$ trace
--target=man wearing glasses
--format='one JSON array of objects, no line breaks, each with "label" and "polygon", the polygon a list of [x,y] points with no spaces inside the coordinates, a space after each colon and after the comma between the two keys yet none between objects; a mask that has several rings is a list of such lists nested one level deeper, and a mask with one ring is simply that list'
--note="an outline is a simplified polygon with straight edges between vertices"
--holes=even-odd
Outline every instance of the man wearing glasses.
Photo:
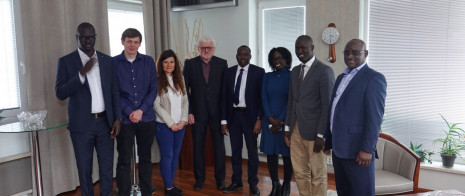
[{"label": "man wearing glasses", "polygon": [[100,195],[111,196],[112,194],[113,160],[114,152],[114,138],[118,135],[121,125],[121,112],[119,98],[119,87],[118,80],[113,65],[111,57],[95,50],[94,47],[96,39],[95,29],[91,24],[86,22],[80,24],[77,29],[76,38],[78,42],[78,49],[75,51],[59,59],[58,64],[55,91],[56,89],[56,95],[61,101],[69,98],[68,103],[68,108],[69,122],[68,127],[73,145],[79,177],[82,196],[93,196],[92,166],[93,160],[93,152],[95,147],[97,154],[99,166],[100,188]]},{"label": "man wearing glasses", "polygon": [[338,195],[356,196],[368,196],[375,195],[374,162],[374,155],[384,111],[387,84],[384,75],[368,67],[366,60],[368,53],[365,43],[362,40],[354,39],[348,42],[343,53],[345,63],[347,66],[343,73],[338,76],[333,90],[332,103],[330,109],[329,121],[330,125],[326,131],[325,153],[329,156],[332,148],[332,157],[335,175],[336,187]]},{"label": "man wearing glasses", "polygon": [[215,40],[210,36],[202,36],[198,43],[198,49],[201,55],[185,61],[184,69],[183,73],[189,100],[189,113],[188,122],[192,125],[193,155],[193,164],[195,180],[194,189],[197,191],[202,189],[205,181],[205,173],[204,152],[206,139],[207,125],[210,129],[211,139],[213,141],[214,161],[215,168],[214,173],[216,181],[217,189],[222,190],[226,187],[224,182],[226,169],[225,160],[225,155],[224,136],[221,131],[220,119],[220,104],[222,88],[223,75],[228,66],[227,61],[214,55],[216,44]]}]

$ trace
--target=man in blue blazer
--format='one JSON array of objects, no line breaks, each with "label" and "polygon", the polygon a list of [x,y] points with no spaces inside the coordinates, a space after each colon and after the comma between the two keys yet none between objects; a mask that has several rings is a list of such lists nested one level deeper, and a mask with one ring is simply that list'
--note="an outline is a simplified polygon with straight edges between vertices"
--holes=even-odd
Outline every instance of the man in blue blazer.
[{"label": "man in blue blazer", "polygon": [[95,147],[98,157],[100,184],[100,191],[101,195],[110,196],[112,192],[113,164],[114,148],[114,138],[119,134],[121,123],[121,112],[119,98],[119,87],[118,80],[113,65],[111,57],[97,51],[94,48],[96,36],[94,27],[89,23],[80,23],[77,29],[76,39],[78,40],[79,49],[59,59],[58,64],[55,91],[56,89],[56,95],[61,101],[69,98],[68,103],[68,108],[69,122],[68,127],[73,145],[78,171],[82,196],[93,196],[92,168],[93,160],[93,152]]},{"label": "man in blue blazer", "polygon": [[258,182],[258,178],[257,174],[259,161],[258,160],[257,138],[261,130],[261,119],[263,115],[261,100],[261,95],[262,81],[264,73],[264,69],[254,65],[250,64],[251,55],[251,51],[248,46],[242,45],[237,50],[236,58],[239,64],[226,70],[224,78],[223,85],[221,117],[222,131],[225,136],[229,131],[232,154],[231,160],[233,169],[232,184],[223,191],[225,193],[230,193],[243,188],[242,179],[242,158],[243,136],[245,139],[248,155],[248,179],[251,195],[261,195],[257,186]]},{"label": "man in blue blazer", "polygon": [[330,125],[325,134],[326,141],[325,146],[325,153],[329,155],[332,148],[332,153],[336,184],[338,195],[343,196],[370,196],[375,194],[374,185],[374,158],[376,146],[383,117],[384,111],[387,84],[384,76],[380,73],[368,67],[366,63],[366,58],[368,55],[368,51],[364,42],[358,39],[353,39],[347,43],[344,52],[344,60],[347,67],[342,74],[338,76],[333,90],[332,103],[330,109],[329,121]]}]

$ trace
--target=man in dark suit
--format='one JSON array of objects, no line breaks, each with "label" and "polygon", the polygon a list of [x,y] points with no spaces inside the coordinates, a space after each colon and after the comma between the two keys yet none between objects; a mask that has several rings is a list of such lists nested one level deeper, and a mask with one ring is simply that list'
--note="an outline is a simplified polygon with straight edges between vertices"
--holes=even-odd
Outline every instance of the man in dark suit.
[{"label": "man in dark suit", "polygon": [[287,111],[287,115],[285,125],[285,140],[291,151],[291,160],[295,175],[297,185],[300,195],[326,195],[327,191],[327,178],[326,157],[322,150],[324,146],[324,141],[323,137],[327,127],[329,106],[331,91],[334,84],[334,73],[332,69],[315,58],[313,54],[314,45],[311,37],[307,35],[302,35],[297,38],[295,45],[296,54],[302,64],[293,68],[291,75]]},{"label": "man in dark suit", "polygon": [[329,155],[332,148],[332,153],[336,184],[338,195],[343,196],[368,196],[375,195],[374,168],[374,158],[376,146],[384,112],[385,101],[387,84],[384,76],[380,73],[368,67],[366,60],[368,53],[364,41],[357,39],[353,39],[347,43],[344,52],[344,60],[347,67],[337,78],[332,97],[331,112],[329,118],[330,126],[327,130],[325,135],[326,141],[325,153]]},{"label": "man in dark suit", "polygon": [[92,177],[93,152],[95,147],[98,156],[100,184],[100,191],[101,195],[110,196],[112,192],[113,162],[114,150],[114,138],[119,134],[121,123],[121,113],[119,99],[119,86],[117,77],[112,62],[112,58],[95,50],[94,47],[96,36],[94,27],[89,23],[82,23],[78,26],[76,36],[78,43],[79,49],[59,59],[58,64],[55,91],[56,89],[56,95],[61,101],[69,98],[68,103],[68,108],[69,122],[68,127],[73,145],[79,177],[82,196],[94,196]]},{"label": "man in dark suit", "polygon": [[189,105],[189,112],[188,123],[192,125],[193,155],[194,176],[196,181],[194,185],[194,190],[201,190],[204,184],[205,178],[205,171],[204,154],[207,126],[209,126],[214,149],[214,162],[215,168],[214,170],[217,188],[222,190],[226,187],[224,182],[226,171],[224,137],[221,132],[220,117],[220,108],[221,90],[224,72],[227,68],[227,61],[214,55],[216,44],[215,40],[210,36],[204,36],[199,40],[198,49],[200,52],[200,56],[190,59],[185,61],[184,70],[183,74],[185,79],[186,88],[188,93]]},{"label": "man in dark suit", "polygon": [[238,48],[236,58],[239,64],[227,69],[224,78],[223,86],[221,118],[222,130],[223,134],[227,134],[229,131],[232,154],[231,160],[233,169],[232,184],[223,191],[225,193],[230,193],[243,188],[242,179],[242,158],[243,136],[245,139],[248,155],[248,181],[250,188],[251,195],[261,195],[257,186],[258,182],[257,172],[258,170],[258,162],[257,137],[261,130],[261,119],[263,115],[261,100],[261,95],[262,81],[264,73],[264,69],[249,63],[251,58],[251,52],[248,46],[243,45]]}]

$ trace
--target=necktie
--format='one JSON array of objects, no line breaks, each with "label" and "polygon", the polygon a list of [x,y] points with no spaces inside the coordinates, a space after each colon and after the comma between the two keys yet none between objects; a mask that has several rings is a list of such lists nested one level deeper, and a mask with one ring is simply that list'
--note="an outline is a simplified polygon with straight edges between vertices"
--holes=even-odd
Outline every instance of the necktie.
[{"label": "necktie", "polygon": [[234,104],[237,105],[239,104],[239,96],[240,88],[241,84],[242,76],[244,69],[242,68],[241,67],[239,75],[236,82],[234,93]]},{"label": "necktie", "polygon": [[305,66],[305,64],[302,64],[301,67],[301,71],[299,77],[298,89],[300,89],[300,86],[304,79],[304,74],[305,70],[304,72]]}]

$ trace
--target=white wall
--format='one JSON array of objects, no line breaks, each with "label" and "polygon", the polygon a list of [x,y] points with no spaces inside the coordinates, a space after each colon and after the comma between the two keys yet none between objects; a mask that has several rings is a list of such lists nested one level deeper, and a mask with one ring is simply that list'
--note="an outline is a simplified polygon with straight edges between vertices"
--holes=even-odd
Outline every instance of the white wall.
[{"label": "white wall", "polygon": [[[249,12],[249,8],[254,4],[255,0],[238,0],[238,6],[210,9],[199,10],[179,12],[171,12],[171,20],[175,27],[177,22],[178,18],[185,19],[191,31],[194,20],[201,18],[203,23],[203,34],[213,36],[217,43],[216,56],[226,59],[228,62],[228,66],[232,66],[237,64],[235,57],[237,48],[241,45],[251,45],[252,50],[255,51],[254,48],[256,48],[254,43],[250,44],[253,38],[249,38],[250,24],[257,23],[249,20],[250,15],[253,19],[255,16]],[[174,39],[171,43],[173,49],[175,48],[174,43]],[[255,62],[254,55],[253,56],[251,62]],[[179,57],[183,59],[186,57]],[[252,30],[253,32],[257,30]]]},{"label": "white wall", "polygon": [[419,178],[419,187],[434,190],[447,190],[454,189],[459,191],[465,193],[465,165],[455,164],[453,168],[446,168],[442,167],[442,162],[433,162],[433,164],[422,164],[420,169]]},{"label": "white wall", "polygon": [[[229,67],[236,65],[237,63],[235,56],[237,51],[237,48],[242,45],[248,45],[252,51],[252,56],[251,63],[255,65],[258,60],[256,37],[251,36],[258,34],[256,17],[257,8],[255,0],[238,0],[238,6],[211,9],[177,12],[171,12],[172,29],[176,29],[179,19],[186,21],[189,26],[189,31],[192,31],[193,25],[195,19],[202,19],[203,29],[203,35],[211,35],[217,41],[217,46],[215,55],[222,58],[227,59]],[[231,149],[229,137],[227,135],[225,138],[226,155],[231,156]],[[175,30],[177,34],[186,33],[185,25],[183,22],[182,27],[183,27],[182,31]],[[247,159],[247,152],[244,141],[243,153],[243,157]],[[175,49],[175,42],[179,44],[181,42],[176,42],[172,36],[171,48]],[[186,46],[178,45],[177,48],[182,48]],[[184,55],[181,59],[186,59]]]}]

